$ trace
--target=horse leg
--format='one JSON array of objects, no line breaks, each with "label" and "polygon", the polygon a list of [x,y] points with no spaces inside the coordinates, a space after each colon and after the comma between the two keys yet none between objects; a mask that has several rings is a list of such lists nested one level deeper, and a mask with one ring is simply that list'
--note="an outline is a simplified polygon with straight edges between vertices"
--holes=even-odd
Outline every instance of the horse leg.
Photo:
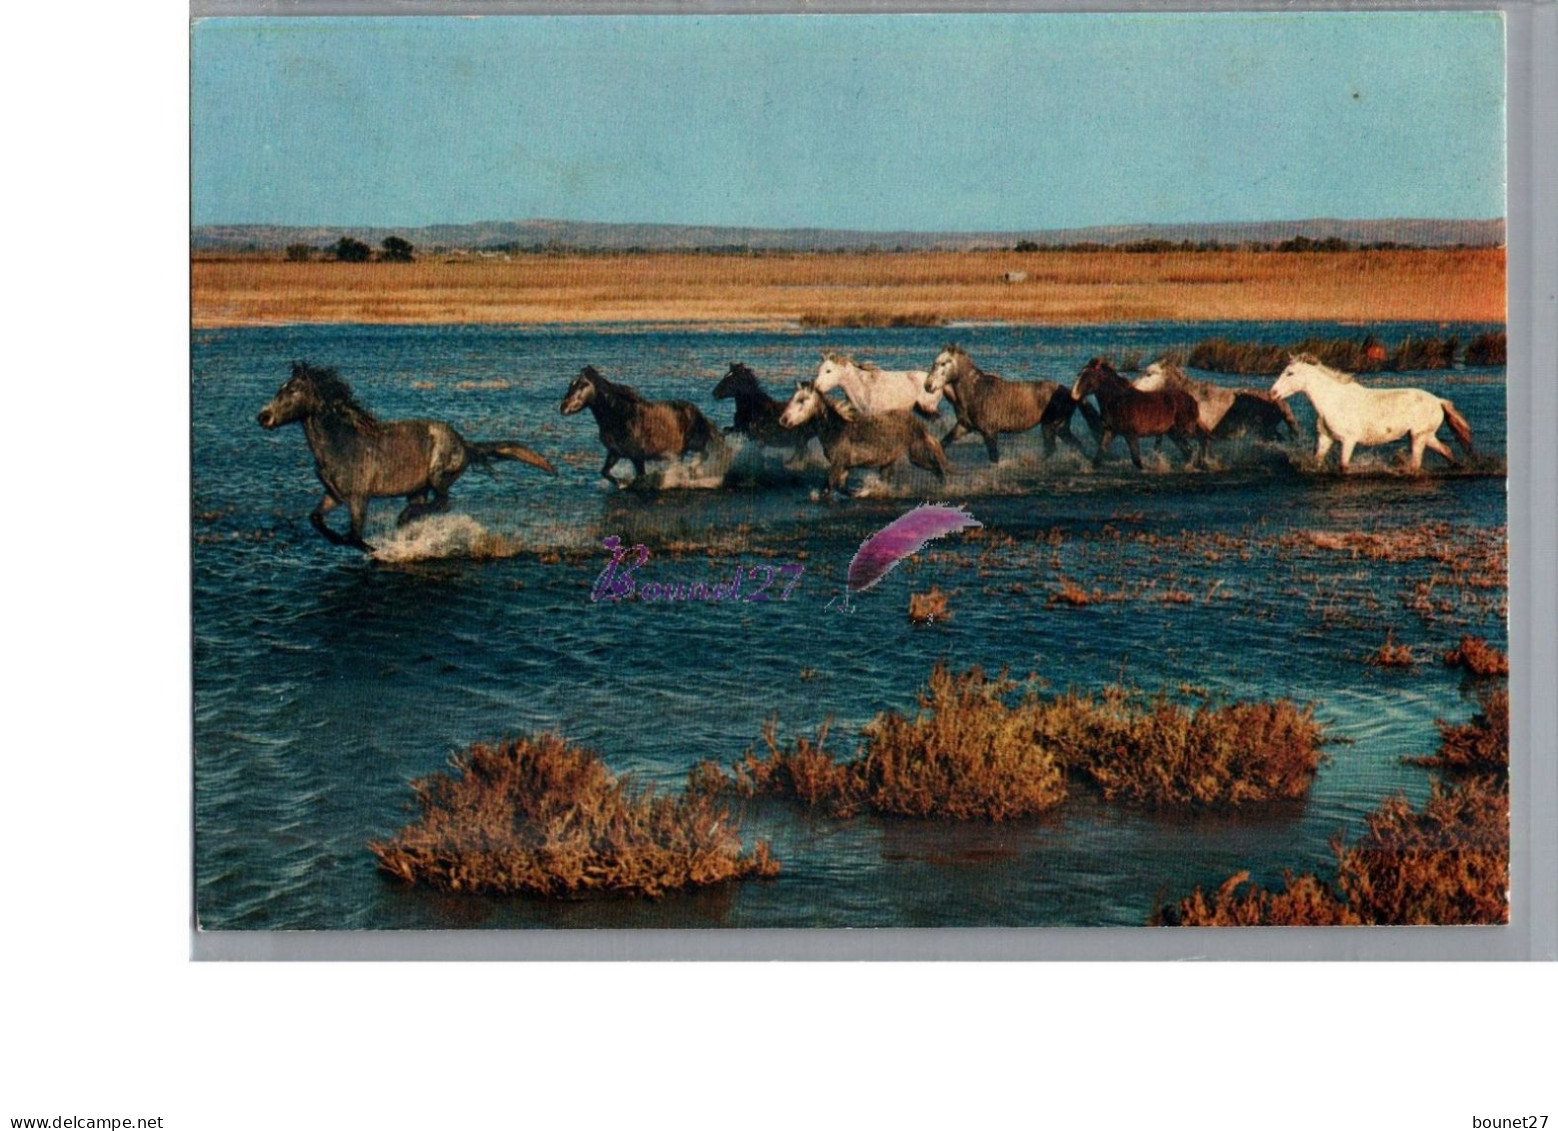
[{"label": "horse leg", "polygon": [[1133,464],[1139,470],[1145,469],[1143,463],[1140,452],[1140,447],[1138,438],[1134,435],[1126,433],[1125,438]]},{"label": "horse leg", "polygon": [[430,493],[430,488],[424,488],[407,496],[407,505],[397,517],[396,522],[397,527],[402,527],[421,517],[428,512],[427,500]]},{"label": "horse leg", "polygon": [[320,534],[333,544],[338,545],[344,544],[346,539],[331,529],[324,520],[324,516],[340,504],[340,500],[328,492],[310,514],[309,518],[312,525]]},{"label": "horse leg", "polygon": [[629,457],[632,464],[635,470],[635,483],[645,475],[645,462],[643,458],[639,457]]},{"label": "horse leg", "polygon": [[959,439],[969,431],[969,428],[959,419],[950,430],[942,437],[940,442],[944,446],[954,442]]},{"label": "horse leg", "polygon": [[1424,438],[1425,446],[1443,456],[1452,466],[1460,466],[1460,461],[1453,453],[1449,446],[1439,440],[1435,433],[1427,433]]},{"label": "horse leg", "polygon": [[1199,451],[1195,466],[1203,470],[1208,469],[1209,444],[1211,436],[1209,432],[1203,428],[1199,432]]},{"label": "horse leg", "polygon": [[352,497],[348,502],[350,517],[350,527],[344,543],[365,552],[371,552],[373,547],[362,539],[362,530],[365,522],[369,500],[366,495]]},{"label": "horse leg", "polygon": [[998,463],[1000,458],[999,453],[998,438],[996,433],[988,432],[982,433],[989,460],[992,464]]},{"label": "horse leg", "polygon": [[1105,425],[1099,436],[1097,449],[1093,458],[1092,463],[1094,468],[1101,466],[1107,449],[1113,438],[1113,432]]},{"label": "horse leg", "polygon": [[[1170,436],[1188,466],[1192,461],[1193,451],[1187,439],[1174,432]],[[1158,447],[1161,451],[1162,435],[1158,439]]]},{"label": "horse leg", "polygon": [[610,473],[620,458],[617,452],[608,449],[608,452],[600,473],[606,480],[614,486],[620,486]]},{"label": "horse leg", "polygon": [[1329,452],[1334,442],[1332,437],[1323,428],[1317,432],[1317,441],[1315,455],[1316,463],[1323,467]]},{"label": "horse leg", "polygon": [[830,469],[826,484],[826,494],[831,494],[835,492],[842,494],[846,493],[846,489],[849,470],[847,466],[840,464],[834,464]]},{"label": "horse leg", "polygon": [[1345,473],[1350,470],[1351,458],[1357,441],[1349,438],[1345,438],[1341,440],[1340,463],[1341,470]]}]

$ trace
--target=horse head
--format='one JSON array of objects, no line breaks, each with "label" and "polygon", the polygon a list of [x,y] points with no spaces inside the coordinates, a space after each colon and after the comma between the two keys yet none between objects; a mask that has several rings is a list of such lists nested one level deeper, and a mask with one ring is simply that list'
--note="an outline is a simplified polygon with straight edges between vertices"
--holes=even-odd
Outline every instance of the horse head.
[{"label": "horse head", "polygon": [[712,394],[715,399],[729,399],[758,387],[755,375],[749,367],[739,361],[731,363],[727,373],[716,386]]},{"label": "horse head", "polygon": [[559,411],[563,415],[572,415],[582,410],[594,400],[598,391],[596,383],[602,379],[598,371],[592,366],[586,365],[570,385],[561,403]]},{"label": "horse head", "polygon": [[1305,355],[1290,355],[1288,363],[1269,390],[1270,395],[1281,401],[1306,390],[1309,378],[1319,372],[1318,366]]},{"label": "horse head", "polygon": [[1099,357],[1093,357],[1080,372],[1071,390],[1072,399],[1081,401],[1101,388],[1122,380],[1109,362]]},{"label": "horse head", "polygon": [[796,391],[780,415],[779,420],[780,425],[787,428],[797,427],[824,411],[826,399],[815,383],[801,381],[796,383]]},{"label": "horse head", "polygon": [[924,384],[924,392],[933,394],[939,392],[950,382],[963,376],[970,360],[968,354],[954,343],[946,345],[936,358],[927,374]]},{"label": "horse head", "polygon": [[257,424],[268,430],[301,420],[319,411],[323,403],[314,378],[317,371],[303,362],[293,361],[292,366],[292,375],[257,415]]},{"label": "horse head", "polygon": [[819,393],[839,388],[847,370],[853,367],[850,358],[829,351],[822,354],[822,362],[812,383]]}]

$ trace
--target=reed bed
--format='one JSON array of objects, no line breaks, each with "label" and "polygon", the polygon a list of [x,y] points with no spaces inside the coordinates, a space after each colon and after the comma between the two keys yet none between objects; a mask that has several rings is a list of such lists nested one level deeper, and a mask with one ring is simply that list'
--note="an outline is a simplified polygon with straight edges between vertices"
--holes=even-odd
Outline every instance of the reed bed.
[{"label": "reed bed", "polygon": [[1436,756],[1414,761],[1452,771],[1457,781],[1432,780],[1429,798],[1419,810],[1399,795],[1388,799],[1367,819],[1367,832],[1352,846],[1339,836],[1331,844],[1337,863],[1334,881],[1286,872],[1281,892],[1249,885],[1249,871],[1237,872],[1209,896],[1198,887],[1191,896],[1157,910],[1151,922],[1158,925],[1201,926],[1428,925],[1494,924],[1508,922],[1509,826],[1507,690],[1482,695],[1480,712],[1467,724],[1440,723],[1441,743]]},{"label": "reed bed", "polygon": [[723,804],[707,791],[691,788],[679,796],[665,796],[614,777],[594,753],[575,747],[553,734],[473,746],[453,759],[450,772],[422,778],[411,785],[422,815],[387,841],[369,844],[383,870],[408,882],[453,892],[561,897],[600,892],[655,897],[674,891],[778,874],[778,867],[766,842],[758,841],[750,852],[744,852],[737,823]]},{"label": "reed bed", "polygon": [[1322,760],[1322,730],[1310,711],[1285,700],[1185,707],[1161,695],[1152,699],[1116,686],[1095,695],[1068,694],[1046,700],[1030,689],[1018,697],[1019,686],[1004,673],[991,677],[977,667],[957,675],[938,662],[918,697],[918,711],[911,716],[885,712],[865,727],[856,757],[841,762],[825,749],[826,732],[782,746],[773,720],[764,728],[765,755],[751,751],[728,772],[709,762],[698,770],[699,787],[747,797],[775,797],[846,816],[865,811],[888,815],[1000,821],[1037,814],[1065,800],[1069,780],[1085,783],[1109,799],[1151,806],[1229,807],[1304,796]]},{"label": "reed bed", "polygon": [[1193,347],[1187,357],[1187,364],[1195,369],[1232,374],[1276,376],[1285,368],[1291,355],[1310,354],[1327,366],[1351,373],[1448,369],[1454,367],[1459,347],[1459,338],[1416,338],[1408,336],[1390,351],[1372,334],[1357,340],[1311,338],[1289,345],[1229,341],[1221,338],[1206,340]]},{"label": "reed bed", "polygon": [[1445,653],[1443,660],[1446,666],[1463,668],[1474,676],[1507,676],[1510,671],[1508,656],[1489,645],[1486,641],[1478,637],[1467,635],[1462,637],[1458,645]]},{"label": "reed bed", "polygon": [[[287,262],[279,257],[196,257],[192,263],[192,321],[200,327],[309,322],[426,323],[523,323],[583,321],[794,323],[805,317],[890,319],[933,313],[936,317],[1045,324],[1180,320],[1501,320],[1504,316],[1504,251],[1495,248],[1340,252],[1300,256],[1250,251],[1064,251],[1038,257],[1009,251],[718,256],[677,253],[642,255],[520,255],[508,260],[445,261],[423,257],[412,263]],[[1028,273],[1024,284],[1001,281],[1009,270]]]},{"label": "reed bed", "polygon": [[1507,363],[1507,339],[1506,332],[1481,333],[1467,345],[1463,360],[1466,366],[1488,367],[1502,366]]}]

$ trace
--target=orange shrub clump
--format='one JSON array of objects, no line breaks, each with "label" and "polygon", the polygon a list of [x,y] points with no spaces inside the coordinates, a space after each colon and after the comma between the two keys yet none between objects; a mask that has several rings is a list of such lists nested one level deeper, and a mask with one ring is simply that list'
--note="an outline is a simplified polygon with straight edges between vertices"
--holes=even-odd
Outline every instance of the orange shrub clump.
[{"label": "orange shrub clump", "polygon": [[1496,924],[1508,921],[1509,820],[1507,691],[1485,693],[1480,714],[1461,727],[1440,722],[1441,744],[1438,756],[1420,762],[1478,774],[1449,786],[1435,779],[1423,808],[1414,810],[1401,795],[1387,799],[1368,819],[1368,830],[1354,847],[1336,839],[1337,875],[1334,886],[1311,875],[1285,875],[1285,891],[1239,890],[1250,879],[1247,871],[1231,877],[1209,900],[1198,887],[1191,897],[1157,911],[1152,922],[1163,925],[1208,926],[1377,924],[1400,925]]},{"label": "orange shrub clump", "polygon": [[1468,635],[1463,636],[1457,647],[1450,650],[1444,655],[1444,663],[1448,666],[1461,666],[1475,676],[1510,675],[1508,656],[1493,648],[1480,638]]},{"label": "orange shrub clump", "polygon": [[1507,688],[1482,691],[1478,697],[1480,711],[1466,724],[1454,724],[1441,720],[1436,721],[1441,738],[1438,754],[1428,758],[1412,759],[1413,763],[1454,771],[1507,777],[1509,764],[1509,698]]},{"label": "orange shrub clump", "polygon": [[1000,820],[1035,814],[1065,799],[1068,775],[1097,786],[1107,798],[1147,804],[1236,805],[1304,795],[1321,761],[1321,729],[1308,710],[1285,701],[1185,708],[1163,698],[1147,701],[1116,688],[1094,697],[1070,695],[1045,701],[1030,691],[1014,704],[1010,700],[1018,685],[1004,674],[991,678],[977,667],[956,676],[938,662],[911,717],[885,712],[865,727],[855,759],[839,763],[816,742],[801,738],[789,749],[778,744],[776,723],[765,726],[766,757],[750,753],[726,776],[709,763],[700,769],[702,785],[748,796],[775,796],[847,815],[863,809],[902,816]]},{"label": "orange shrub clump", "polygon": [[470,747],[452,761],[452,772],[435,774],[412,783],[422,815],[388,841],[369,844],[382,869],[407,881],[450,891],[561,896],[600,891],[648,896],[734,880],[775,875],[779,869],[764,841],[743,854],[737,824],[713,796],[693,788],[677,798],[635,788],[611,774],[597,756],[550,734]]},{"label": "orange shrub clump", "polygon": [[1069,695],[1040,706],[1040,734],[1070,770],[1089,779],[1109,801],[1120,799],[1151,805],[1236,805],[1304,796],[1323,758],[1323,730],[1310,709],[1285,700],[1185,707],[1160,696],[1148,702],[1115,687],[1096,697]]}]

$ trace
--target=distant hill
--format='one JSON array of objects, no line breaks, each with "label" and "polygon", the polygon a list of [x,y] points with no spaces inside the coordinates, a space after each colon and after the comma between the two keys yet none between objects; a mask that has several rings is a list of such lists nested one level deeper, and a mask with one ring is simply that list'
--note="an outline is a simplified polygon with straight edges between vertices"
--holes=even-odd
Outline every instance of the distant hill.
[{"label": "distant hill", "polygon": [[1504,244],[1504,220],[1391,219],[1381,220],[1310,219],[1294,221],[1199,224],[1150,224],[1033,231],[981,232],[881,232],[799,228],[768,228],[598,223],[552,220],[500,221],[408,227],[205,225],[192,229],[192,251],[271,251],[299,242],[321,249],[345,234],[376,245],[388,236],[402,236],[424,251],[554,249],[601,251],[639,249],[652,251],[745,249],[783,251],[840,250],[965,250],[1013,247],[1023,240],[1041,246],[1084,244],[1120,245],[1150,240],[1272,244],[1299,237],[1315,240],[1337,239],[1356,244],[1391,243],[1413,246],[1498,246]]}]

